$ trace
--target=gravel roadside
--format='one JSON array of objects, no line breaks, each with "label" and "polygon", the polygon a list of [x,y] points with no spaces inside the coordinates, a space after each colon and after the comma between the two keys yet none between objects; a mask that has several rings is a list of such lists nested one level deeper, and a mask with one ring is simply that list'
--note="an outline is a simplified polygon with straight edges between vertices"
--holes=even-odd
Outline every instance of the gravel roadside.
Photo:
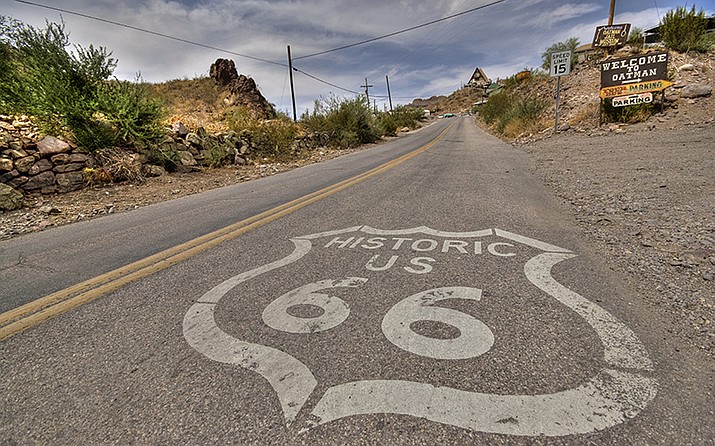
[{"label": "gravel roadside", "polygon": [[715,189],[715,124],[702,124],[672,130],[656,129],[646,125],[633,126],[619,132],[590,134],[569,132],[520,146],[532,156],[537,171],[554,193],[569,205],[586,239],[607,255],[607,264],[638,288],[641,298],[661,309],[664,315],[673,321],[674,332],[692,345],[711,354],[715,354]]}]

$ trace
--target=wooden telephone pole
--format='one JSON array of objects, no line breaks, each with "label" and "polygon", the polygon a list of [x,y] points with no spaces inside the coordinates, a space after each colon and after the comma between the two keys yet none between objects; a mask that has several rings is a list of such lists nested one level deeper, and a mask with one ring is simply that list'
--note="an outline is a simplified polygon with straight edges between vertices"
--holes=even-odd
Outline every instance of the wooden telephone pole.
[{"label": "wooden telephone pole", "polygon": [[289,72],[291,92],[292,101],[293,117],[294,122],[297,122],[297,115],[296,106],[295,93],[293,75],[293,69],[290,44],[287,48],[289,67]]},{"label": "wooden telephone pole", "polygon": [[365,85],[362,86],[365,88],[365,93],[367,101],[367,106],[369,110],[370,107],[369,92],[369,88],[374,86],[368,84],[368,79],[366,76],[365,81]]},{"label": "wooden telephone pole", "polygon": [[615,1],[617,0],[611,0],[610,4],[610,8],[608,24],[610,27],[613,23],[615,8]]}]

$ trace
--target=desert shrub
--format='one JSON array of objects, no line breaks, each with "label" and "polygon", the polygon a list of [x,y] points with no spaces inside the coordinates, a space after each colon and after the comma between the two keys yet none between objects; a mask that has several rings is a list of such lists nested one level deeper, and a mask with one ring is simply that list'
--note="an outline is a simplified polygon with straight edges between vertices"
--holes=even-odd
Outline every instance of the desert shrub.
[{"label": "desert shrub", "polygon": [[480,115],[487,124],[494,125],[497,131],[504,135],[508,125],[512,130],[516,128],[530,128],[539,121],[546,106],[546,102],[531,94],[508,90],[504,90],[500,92],[492,95],[487,102],[479,110]]},{"label": "desert shrub", "polygon": [[223,143],[218,139],[208,138],[204,140],[204,147],[205,151],[204,153],[206,165],[212,168],[219,167],[233,162],[236,154],[235,148],[231,147],[227,143]]},{"label": "desert shrub", "polygon": [[114,136],[118,141],[131,143],[149,141],[154,141],[163,136],[164,132],[160,122],[164,116],[164,105],[150,93],[146,86],[138,82],[118,81],[109,81],[101,84],[98,89],[97,100],[97,111],[93,117],[98,120],[105,122],[111,127]]},{"label": "desert shrub", "polygon": [[[577,37],[572,37],[562,42],[558,42],[551,45],[550,47],[546,48],[542,54],[542,68],[546,70],[550,70],[551,60],[551,54],[553,53],[565,51],[574,51],[578,47],[580,42]],[[577,58],[573,57],[571,58],[572,69],[577,63]]]},{"label": "desert shrub", "polygon": [[701,51],[706,52],[711,52],[715,51],[715,32],[707,32],[699,39],[698,43],[698,47]]},{"label": "desert shrub", "polygon": [[364,99],[358,96],[352,99],[344,99],[332,97],[327,99],[316,100],[312,113],[306,112],[301,117],[301,123],[312,132],[327,134],[328,144],[334,147],[347,148],[377,141],[380,137],[380,131],[378,123]]},{"label": "desert shrub", "polygon": [[642,29],[638,27],[633,27],[630,31],[627,41],[627,44],[631,46],[634,50],[639,51],[643,49],[644,45],[644,34]]},{"label": "desert shrub", "polygon": [[130,83],[109,81],[117,62],[105,48],[90,45],[87,49],[76,45],[68,52],[69,38],[63,23],[47,23],[45,29],[38,29],[2,15],[0,19],[0,50],[3,54],[0,72],[0,111],[7,113],[20,113],[32,116],[35,123],[46,133],[71,136],[82,146],[92,149],[157,137],[161,107],[158,102],[152,100],[142,88]]},{"label": "desert shrub", "polygon": [[176,171],[181,164],[177,145],[172,143],[163,143],[161,144],[151,145],[146,152],[146,154],[150,163],[161,166],[166,170],[170,172]]},{"label": "desert shrub", "polygon": [[293,149],[299,130],[298,125],[285,115],[278,115],[277,119],[267,120],[261,120],[254,117],[246,107],[235,107],[227,117],[229,128],[238,134],[249,143],[252,155],[274,159],[286,159],[294,156]]},{"label": "desert shrub", "polygon": [[655,113],[655,108],[654,104],[642,104],[619,107],[613,107],[611,99],[606,99],[604,102],[604,122],[608,123],[610,122],[631,124],[645,121]]},{"label": "desert shrub", "polygon": [[418,122],[424,119],[424,111],[410,107],[402,106],[398,106],[389,112],[378,114],[378,124],[382,135],[389,136],[395,136],[398,129],[405,128],[414,129],[419,126]]},{"label": "desert shrub", "polygon": [[694,3],[690,11],[685,7],[679,6],[674,10],[667,11],[660,24],[660,33],[664,42],[668,48],[681,52],[687,52],[691,50],[700,51],[707,51],[708,49],[701,46],[701,39],[705,35],[707,28],[707,20],[702,9],[698,12]]},{"label": "desert shrub", "polygon": [[141,183],[144,179],[141,170],[141,163],[136,159],[135,154],[125,150],[117,148],[102,148],[94,151],[94,156],[97,161],[102,167],[98,170],[88,171],[94,174],[88,178],[88,173],[85,171],[85,177],[92,181],[98,182],[101,178],[107,178],[117,182],[124,181],[129,181],[137,183]]}]

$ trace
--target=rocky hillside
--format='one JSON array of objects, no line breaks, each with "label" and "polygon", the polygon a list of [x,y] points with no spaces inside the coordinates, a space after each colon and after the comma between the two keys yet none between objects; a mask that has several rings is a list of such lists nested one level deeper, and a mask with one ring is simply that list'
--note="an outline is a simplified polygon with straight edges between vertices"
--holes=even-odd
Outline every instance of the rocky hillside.
[{"label": "rocky hillside", "polygon": [[[238,73],[232,60],[219,59],[210,67],[211,78],[169,82],[148,87],[166,102],[171,113],[165,122],[168,131],[164,140],[147,147],[112,147],[91,152],[70,142],[51,136],[43,136],[27,116],[0,116],[0,211],[20,208],[26,195],[47,195],[74,191],[96,183],[128,180],[133,181],[164,175],[167,171],[190,172],[202,166],[212,167],[229,162],[245,165],[256,150],[250,136],[229,130],[224,118],[226,112],[238,106],[248,111],[251,119],[264,120],[276,117],[275,110],[261,94],[254,80]],[[296,142],[296,148],[306,144],[303,138]]]},{"label": "rocky hillside", "polygon": [[[669,71],[674,85],[666,90],[666,101],[663,113],[658,113],[646,120],[646,124],[656,128],[680,128],[684,126],[714,122],[715,99],[712,95],[712,90],[715,85],[715,54],[685,54],[670,52]],[[561,78],[560,111],[560,127],[562,131],[592,132],[597,131],[623,131],[629,123],[607,123],[599,130],[599,107],[600,73],[598,60],[587,60],[577,65],[570,75]],[[555,101],[557,83],[555,79],[543,74],[534,73],[530,76],[524,76],[516,87],[520,94],[537,96],[547,104],[541,116],[537,133],[528,132],[511,136],[522,141],[539,139],[539,132],[545,134],[552,131],[554,123]],[[416,107],[428,109],[437,114],[469,112],[474,108],[474,104],[482,98],[482,90],[465,87],[447,96],[436,96],[426,99],[417,99],[411,104]],[[626,48],[611,57],[625,57],[632,53]]]},{"label": "rocky hillside", "polygon": [[[715,54],[683,54],[670,52],[669,73],[674,85],[666,90],[663,113],[658,113],[647,120],[645,125],[649,125],[655,128],[677,128],[690,125],[715,122],[715,100],[712,96],[712,89],[715,84]],[[598,118],[600,75],[598,61],[588,61],[577,65],[570,75],[561,78],[560,117],[560,129],[589,132],[598,130]],[[552,129],[555,109],[556,80],[545,76],[536,77],[531,89],[537,95],[548,102],[547,108],[543,113],[544,131]],[[606,130],[623,130],[628,123],[615,123],[615,125],[605,126]],[[613,55],[617,58],[629,56],[630,52],[626,50]],[[534,135],[519,135],[524,139]]]}]

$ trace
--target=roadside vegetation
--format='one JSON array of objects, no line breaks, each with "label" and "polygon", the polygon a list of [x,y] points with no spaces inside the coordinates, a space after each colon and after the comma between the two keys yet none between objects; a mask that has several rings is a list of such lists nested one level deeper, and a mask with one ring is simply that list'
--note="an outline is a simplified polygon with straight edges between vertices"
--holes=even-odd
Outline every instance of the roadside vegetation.
[{"label": "roadside vegetation", "polygon": [[68,36],[63,23],[47,23],[46,29],[38,29],[5,16],[0,16],[0,50],[2,54],[0,72],[0,112],[6,114],[23,114],[32,116],[34,122],[44,133],[67,136],[89,150],[110,146],[149,142],[161,137],[161,122],[164,112],[163,105],[138,82],[110,80],[117,62],[105,48],[73,46],[71,50]]},{"label": "roadside vegetation", "polygon": [[[500,82],[499,88],[493,90],[486,103],[477,105],[474,111],[479,113],[480,119],[496,133],[507,138],[516,138],[520,136],[539,133],[553,126],[555,87],[547,72],[550,66],[551,53],[570,50],[574,51],[579,45],[578,39],[574,37],[553,44],[543,50],[541,69],[527,69]],[[715,53],[715,32],[707,32],[707,19],[703,10],[698,11],[694,4],[690,9],[681,6],[667,12],[660,23],[660,31],[665,49],[680,53]],[[656,103],[642,104],[624,107],[614,107],[610,99],[605,99],[603,104],[602,115],[603,123],[620,123],[631,124],[648,120],[661,106]],[[630,31],[626,50],[631,54],[638,54],[651,49],[644,44],[644,30],[634,26]],[[606,56],[606,51],[592,53],[580,68],[576,57],[572,57],[572,70],[594,70],[594,62]],[[598,101],[593,106],[585,107],[573,119],[598,123]]]},{"label": "roadside vegetation", "polygon": [[544,124],[543,113],[547,105],[546,100],[538,96],[533,89],[536,82],[540,82],[546,75],[534,70],[526,70],[521,73],[528,73],[528,75],[515,75],[505,80],[503,88],[498,92],[490,96],[489,100],[477,110],[484,121],[500,134],[508,138],[514,138],[524,133],[535,133],[541,130]]},{"label": "roadside vegetation", "polygon": [[707,34],[707,19],[703,10],[697,11],[694,3],[692,7],[689,11],[686,7],[680,6],[673,10],[668,11],[663,18],[660,25],[660,30],[663,41],[668,48],[682,53],[691,51],[700,52],[714,51],[715,37],[712,33]]},{"label": "roadside vegetation", "polygon": [[[44,134],[63,137],[113,164],[127,165],[131,161],[119,161],[121,152],[114,148],[145,154],[151,162],[172,171],[179,167],[179,148],[168,141],[171,126],[180,121],[191,131],[201,136],[207,166],[215,167],[234,162],[236,144],[251,149],[251,159],[285,160],[307,156],[307,152],[324,146],[343,149],[374,142],[385,136],[395,136],[400,130],[417,128],[424,112],[407,107],[398,107],[392,112],[375,113],[362,96],[350,98],[334,97],[316,100],[314,110],[305,113],[297,123],[281,113],[274,119],[259,119],[243,106],[228,106],[224,101],[224,92],[208,77],[174,80],[159,84],[143,83],[139,77],[133,82],[121,81],[112,76],[118,62],[106,48],[91,46],[87,48],[71,44],[63,23],[48,22],[42,30],[6,16],[0,16],[0,115],[28,115]],[[207,134],[219,136],[207,139]]]}]

